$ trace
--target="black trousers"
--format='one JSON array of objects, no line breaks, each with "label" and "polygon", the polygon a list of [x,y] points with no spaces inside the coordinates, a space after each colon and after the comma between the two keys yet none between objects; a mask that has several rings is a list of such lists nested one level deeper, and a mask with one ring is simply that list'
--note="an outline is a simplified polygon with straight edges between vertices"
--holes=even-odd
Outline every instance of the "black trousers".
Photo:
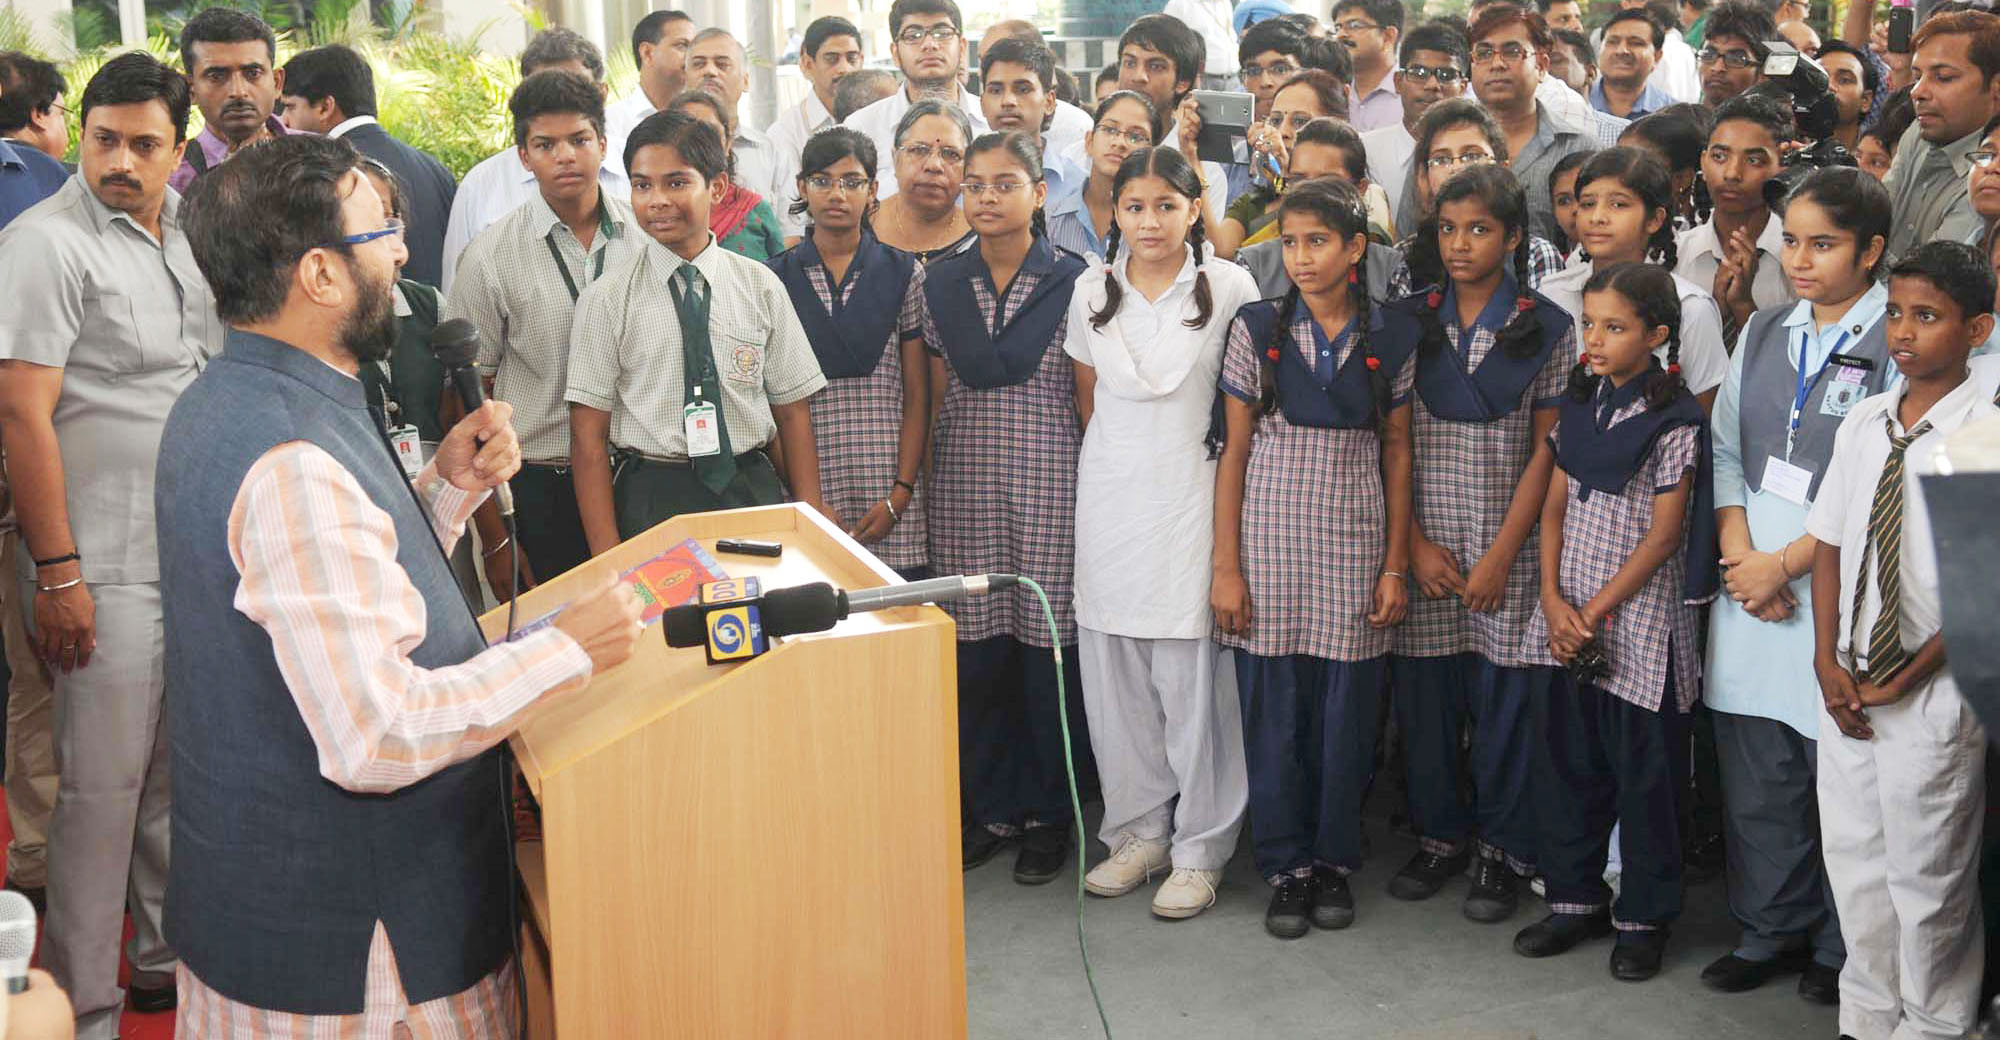
[{"label": "black trousers", "polygon": [[516,504],[516,537],[538,581],[547,581],[582,564],[591,557],[583,529],[569,467],[526,462],[511,481]]},{"label": "black trousers", "polygon": [[[1066,826],[1072,817],[1065,761],[1054,657],[1050,649],[1024,644],[1008,636],[957,642],[961,788],[966,823],[1021,826],[1029,822]],[[1072,645],[1062,649],[1069,719],[1069,731],[1080,792],[1089,786],[1095,772],[1079,683],[1080,670],[1077,647]]]},{"label": "black trousers", "polygon": [[629,539],[675,516],[782,503],[788,494],[769,457],[759,448],[736,456],[737,474],[719,494],[709,489],[688,462],[664,462],[627,454],[613,458],[613,487],[615,513],[620,539]]},{"label": "black trousers", "polygon": [[1619,826],[1623,881],[1612,915],[1621,923],[1661,926],[1673,920],[1681,912],[1683,864],[1680,809],[1686,790],[1690,749],[1690,716],[1677,710],[1671,667],[1659,711],[1647,711],[1594,686],[1576,684],[1566,670],[1550,669],[1540,728],[1542,753],[1537,785],[1543,829],[1541,859],[1551,911],[1562,913],[1592,913],[1610,904],[1610,891],[1603,878],[1612,827]]}]

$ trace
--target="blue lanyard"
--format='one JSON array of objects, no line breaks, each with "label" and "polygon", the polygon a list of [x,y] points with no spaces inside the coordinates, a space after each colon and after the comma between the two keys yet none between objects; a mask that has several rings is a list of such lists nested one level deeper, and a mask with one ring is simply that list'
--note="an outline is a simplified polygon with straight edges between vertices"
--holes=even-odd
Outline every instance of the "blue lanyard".
[{"label": "blue lanyard", "polygon": [[1796,436],[1802,422],[1803,406],[1829,366],[1845,344],[1848,334],[1844,327],[1839,330],[1839,336],[1809,381],[1805,373],[1808,337],[1816,335],[1816,328],[1809,324],[1802,336],[1796,365],[1797,377],[1794,401],[1789,416],[1786,447],[1786,460],[1790,460]]}]

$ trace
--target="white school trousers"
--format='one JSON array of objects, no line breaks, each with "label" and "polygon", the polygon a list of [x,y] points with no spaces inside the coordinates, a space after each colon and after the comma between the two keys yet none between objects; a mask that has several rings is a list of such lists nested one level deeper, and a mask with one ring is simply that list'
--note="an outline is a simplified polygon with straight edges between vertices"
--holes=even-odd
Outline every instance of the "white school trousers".
[{"label": "white school trousers", "polygon": [[1240,708],[1233,669],[1212,639],[1144,639],[1105,634],[1078,625],[1083,695],[1106,808],[1099,837],[1114,849],[1121,831],[1149,841],[1172,840],[1172,864],[1178,868],[1221,870],[1233,853],[1247,807],[1247,784]]},{"label": "white school trousers", "polygon": [[1946,670],[1896,704],[1868,709],[1872,741],[1844,736],[1829,716],[1821,719],[1818,791],[1825,865],[1849,955],[1840,978],[1840,1032],[1859,1040],[1957,1040],[1976,1026],[1983,968],[1984,942],[1977,876],[1985,800],[1985,735]]}]

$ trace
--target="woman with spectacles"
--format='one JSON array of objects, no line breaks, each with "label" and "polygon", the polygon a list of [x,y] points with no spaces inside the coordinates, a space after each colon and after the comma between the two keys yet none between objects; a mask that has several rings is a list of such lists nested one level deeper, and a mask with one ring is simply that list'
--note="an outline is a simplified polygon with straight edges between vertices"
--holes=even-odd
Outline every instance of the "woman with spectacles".
[{"label": "woman with spectacles", "polygon": [[1262,125],[1251,127],[1250,140],[1253,167],[1263,169],[1270,183],[1237,198],[1227,209],[1212,242],[1219,257],[1231,260],[1247,238],[1269,225],[1276,217],[1283,179],[1275,173],[1287,167],[1290,149],[1300,129],[1316,118],[1331,117],[1345,120],[1349,112],[1346,88],[1333,74],[1311,68],[1292,77],[1273,96],[1270,112]]},{"label": "woman with spectacles", "polygon": [[736,117],[717,97],[702,90],[689,90],[669,104],[669,110],[682,112],[714,127],[721,135],[728,161],[727,190],[711,210],[709,226],[724,249],[755,260],[764,261],[785,249],[782,230],[773,206],[758,193],[742,186],[736,180],[733,147],[736,131]]},{"label": "woman with spectacles", "polygon": [[[1048,242],[1042,212],[1046,193],[1038,144],[1032,134],[1018,131],[980,136],[967,151],[963,209],[978,238],[973,247],[935,262],[925,273],[923,325],[937,405],[927,503],[931,564],[942,573],[1012,573],[1032,577],[1045,588],[1057,622],[1064,675],[1079,675],[1074,598],[1076,488],[1081,437],[1074,371],[1065,349],[1071,296],[1085,262]],[[1018,839],[1015,881],[1039,885],[1058,877],[1067,859],[1071,816],[1052,635],[1034,596],[1023,590],[945,605],[956,622],[962,790],[966,808],[962,852],[964,869],[972,870]],[[1092,774],[1080,695],[1069,687],[1070,744],[1077,750],[1079,776]]]},{"label": "woman with spectacles", "polygon": [[970,122],[962,110],[941,100],[927,99],[913,103],[896,126],[893,138],[897,192],[882,200],[871,223],[883,244],[912,253],[923,263],[960,251],[969,243],[973,234],[958,205],[966,148],[972,138]]},{"label": "woman with spectacles", "polygon": [[1967,244],[1984,249],[1990,255],[1994,235],[1993,228],[2000,223],[2000,162],[1995,161],[2000,155],[2000,115],[1986,123],[1980,145],[1966,156],[1971,164],[1968,176],[1970,201],[1981,222],[1979,230]]},{"label": "woman with spectacles", "polygon": [[1086,258],[1103,258],[1106,253],[1106,240],[1114,221],[1113,186],[1118,170],[1128,156],[1141,149],[1151,147],[1165,133],[1161,117],[1147,96],[1134,91],[1119,91],[1104,97],[1095,107],[1092,129],[1084,135],[1084,150],[1091,166],[1082,189],[1050,204],[1047,213],[1049,236],[1054,244]]},{"label": "woman with spectacles", "polygon": [[922,267],[910,253],[881,244],[869,226],[876,188],[876,154],[873,142],[856,130],[835,125],[812,136],[802,150],[795,214],[809,219],[800,243],[768,262],[783,282],[828,384],[808,400],[818,455],[822,499],[836,523],[911,581],[927,576],[926,527],[918,491],[930,420],[929,367],[922,340]]}]

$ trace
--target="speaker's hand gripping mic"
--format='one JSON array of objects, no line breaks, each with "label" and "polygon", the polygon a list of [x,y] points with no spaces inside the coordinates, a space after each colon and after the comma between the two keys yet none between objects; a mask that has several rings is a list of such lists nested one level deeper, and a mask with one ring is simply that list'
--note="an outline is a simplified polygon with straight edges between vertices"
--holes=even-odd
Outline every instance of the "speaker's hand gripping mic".
[{"label": "speaker's hand gripping mic", "polygon": [[[478,410],[485,400],[483,383],[475,363],[480,347],[480,336],[475,326],[464,318],[454,318],[439,323],[431,335],[431,345],[435,358],[445,370],[446,376],[460,399],[468,416]],[[510,520],[514,514],[514,503],[510,485],[504,481],[495,486],[494,493],[501,515]]]}]

